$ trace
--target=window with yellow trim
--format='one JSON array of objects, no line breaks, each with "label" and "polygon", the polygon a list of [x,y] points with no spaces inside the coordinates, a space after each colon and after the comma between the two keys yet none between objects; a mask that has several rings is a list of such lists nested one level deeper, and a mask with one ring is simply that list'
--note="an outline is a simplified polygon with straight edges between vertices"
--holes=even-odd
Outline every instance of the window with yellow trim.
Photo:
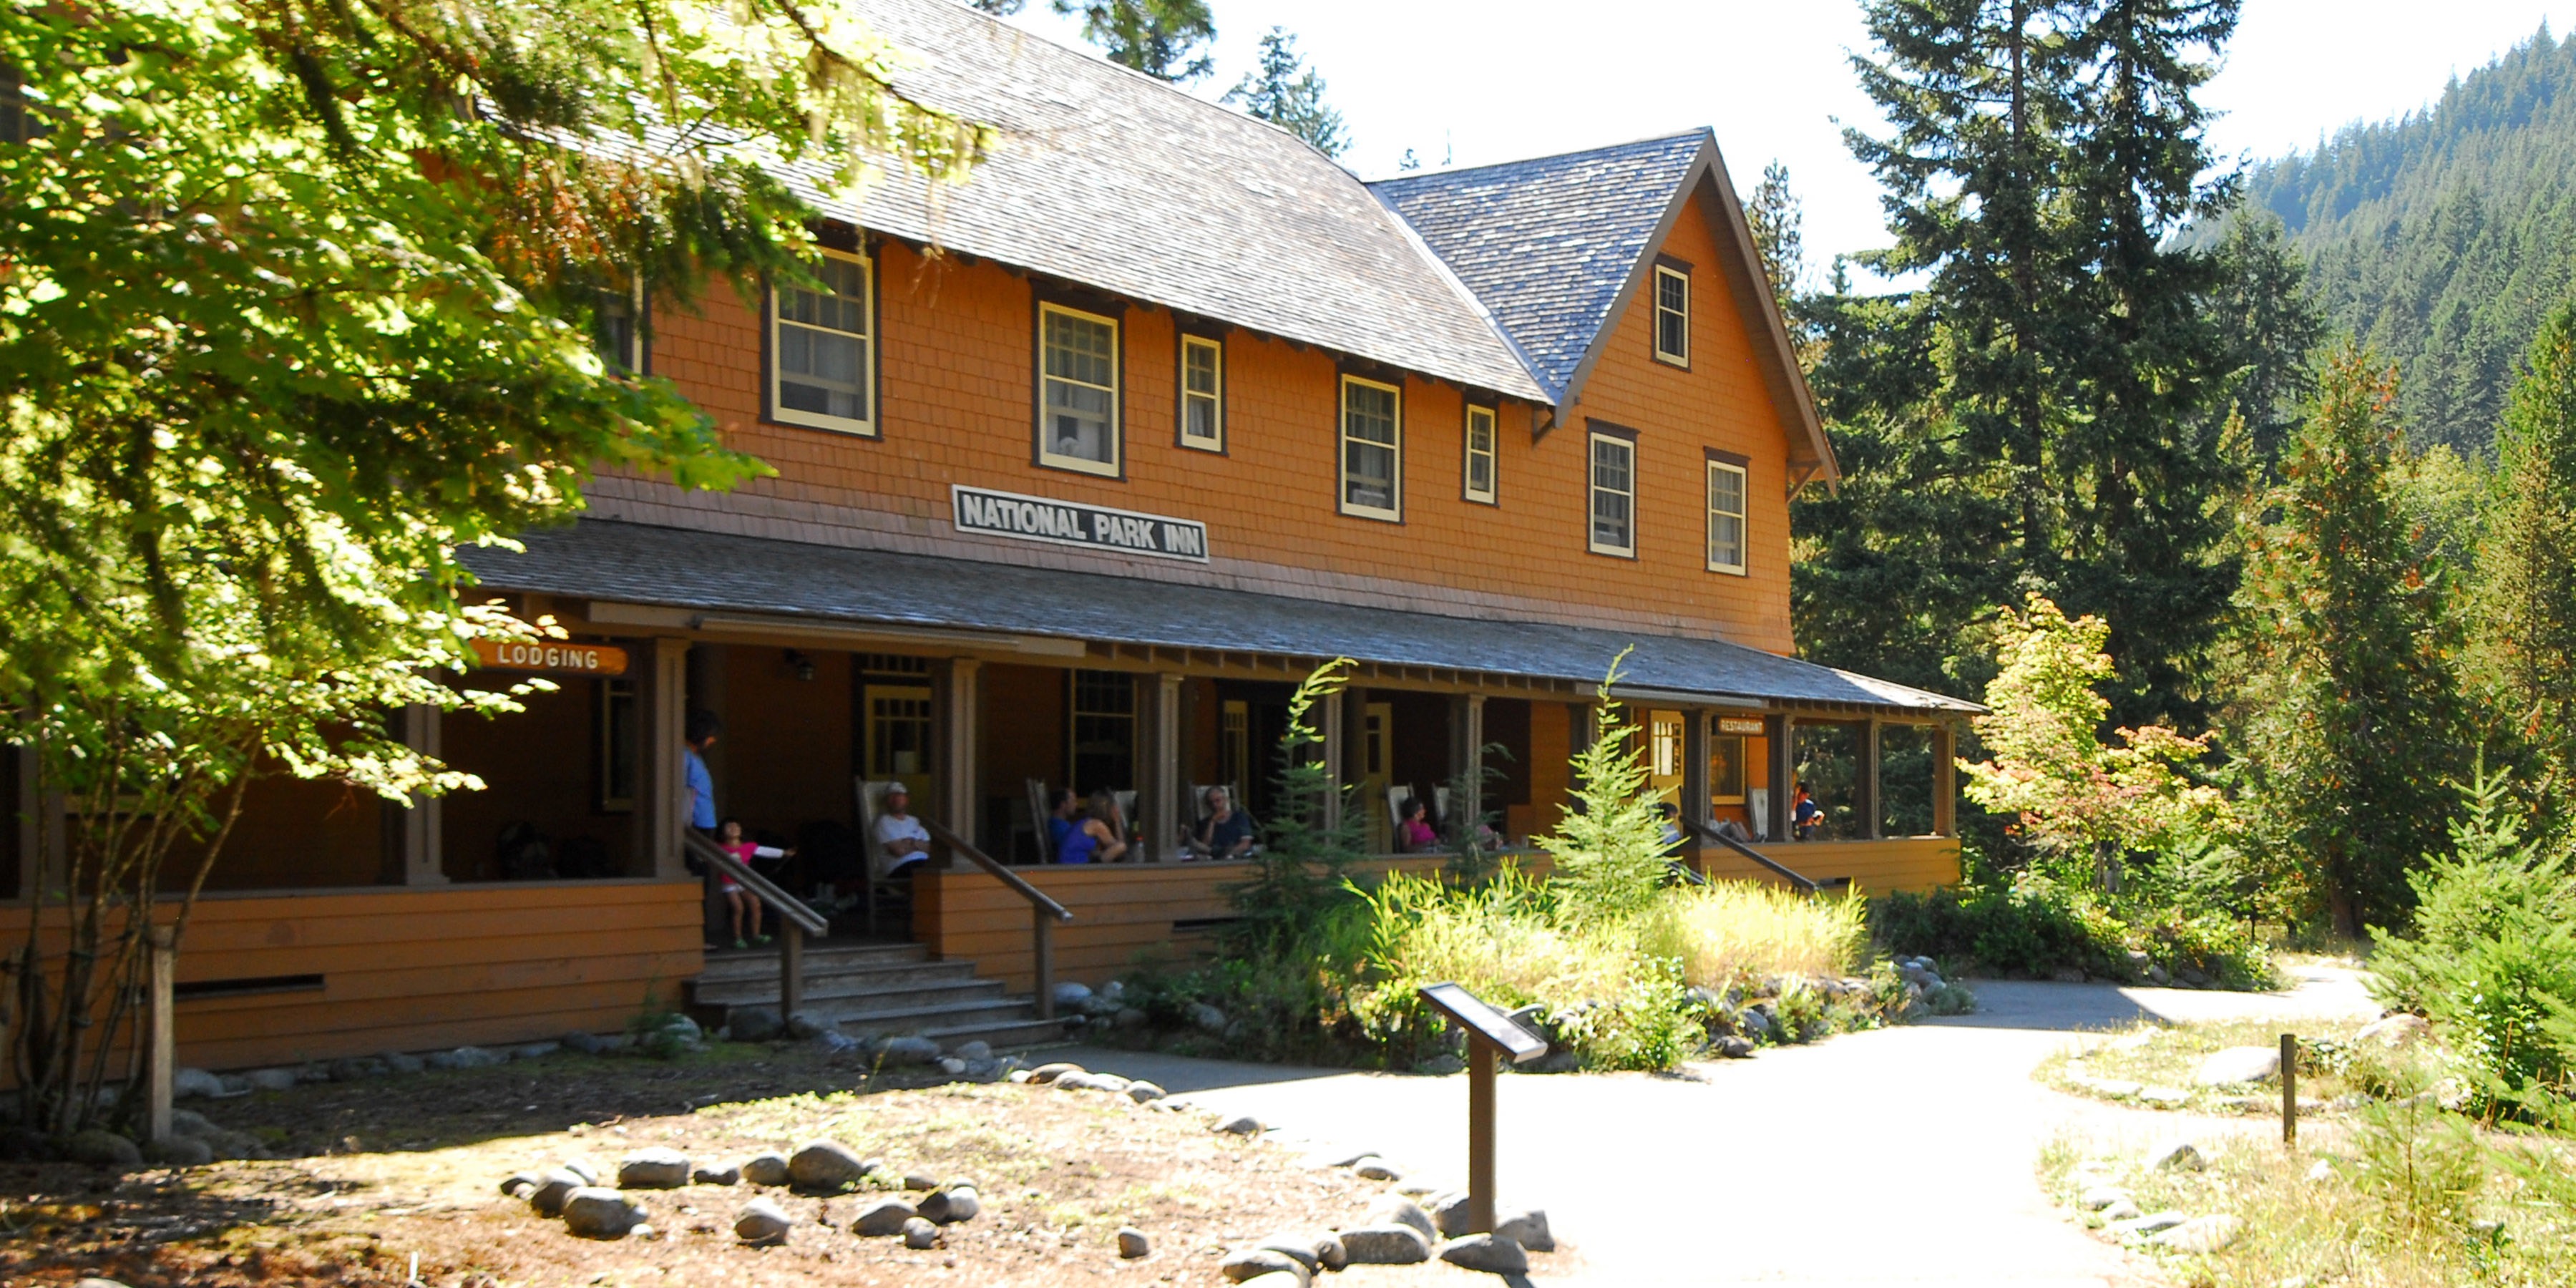
[{"label": "window with yellow trim", "polygon": [[1224,451],[1223,346],[1219,340],[1186,335],[1181,338],[1181,411],[1179,440],[1183,446],[1219,452]]},{"label": "window with yellow trim", "polygon": [[1354,376],[1342,377],[1340,476],[1340,511],[1345,514],[1390,520],[1401,520],[1401,393],[1398,387]]},{"label": "window with yellow trim", "polygon": [[1710,459],[1707,463],[1708,550],[1708,571],[1744,575],[1747,571],[1746,510],[1747,474],[1743,465]]},{"label": "window with yellow trim", "polygon": [[1115,476],[1122,469],[1119,385],[1119,324],[1115,319],[1051,304],[1040,305],[1042,363],[1038,455],[1041,465]]},{"label": "window with yellow trim", "polygon": [[1466,410],[1464,454],[1464,495],[1467,500],[1491,505],[1497,503],[1497,414],[1494,408],[1469,405]]},{"label": "window with yellow trim", "polygon": [[771,416],[776,422],[868,436],[878,433],[873,406],[872,268],[867,261],[856,256],[827,251],[814,269],[819,291],[781,284],[771,292]]},{"label": "window with yellow trim", "polygon": [[1591,519],[1589,549],[1596,553],[1623,556],[1634,555],[1635,443],[1623,437],[1596,432],[1590,435]]},{"label": "window with yellow trim", "polygon": [[1686,367],[1689,363],[1690,315],[1690,291],[1688,274],[1671,266],[1659,265],[1654,270],[1654,355],[1657,360]]}]

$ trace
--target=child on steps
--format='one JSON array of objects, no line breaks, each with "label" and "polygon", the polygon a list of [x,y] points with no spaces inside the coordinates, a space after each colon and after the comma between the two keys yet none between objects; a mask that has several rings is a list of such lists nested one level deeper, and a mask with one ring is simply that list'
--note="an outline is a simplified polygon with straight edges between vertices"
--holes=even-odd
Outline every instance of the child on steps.
[{"label": "child on steps", "polygon": [[[730,873],[718,872],[719,885],[730,906],[734,949],[745,949],[754,943],[769,944],[771,937],[762,933],[762,905],[756,893],[743,888]],[[719,825],[718,846],[748,868],[755,859],[778,859],[793,856],[794,850],[756,845],[744,838],[742,824],[738,819],[727,818]],[[750,937],[745,936],[746,911],[749,919]]]}]

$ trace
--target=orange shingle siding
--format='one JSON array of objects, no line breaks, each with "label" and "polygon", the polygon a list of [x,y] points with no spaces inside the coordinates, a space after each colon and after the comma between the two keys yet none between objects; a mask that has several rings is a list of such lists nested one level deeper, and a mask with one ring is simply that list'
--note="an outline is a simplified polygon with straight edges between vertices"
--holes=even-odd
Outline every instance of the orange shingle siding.
[{"label": "orange shingle siding", "polygon": [[[1033,301],[1029,282],[994,266],[930,259],[898,243],[879,251],[880,439],[762,423],[759,318],[728,291],[658,313],[653,366],[718,419],[731,442],[779,470],[718,504],[690,522],[750,531],[758,511],[787,515],[800,533],[826,522],[941,552],[1049,566],[1123,568],[1101,556],[956,537],[947,526],[951,482],[1202,519],[1220,568],[1245,565],[1271,588],[1338,596],[1354,577],[1412,584],[1423,601],[1473,613],[1500,599],[1538,605],[1562,620],[1712,631],[1752,646],[1787,651],[1784,445],[1742,331],[1714,271],[1715,248],[1696,219],[1686,219],[1671,252],[1706,268],[1694,273],[1694,370],[1649,369],[1643,320],[1625,318],[1575,420],[1533,443],[1527,406],[1505,404],[1498,431],[1499,506],[1467,502],[1461,494],[1465,394],[1448,384],[1404,379],[1403,524],[1340,515],[1335,505],[1339,371],[1331,355],[1234,330],[1226,340],[1227,455],[1180,448],[1174,439],[1178,344],[1170,312],[1131,305],[1122,317],[1124,480],[1038,467],[1031,459]],[[1590,555],[1584,413],[1641,431],[1640,557],[1634,561]],[[1703,445],[1751,456],[1753,578],[1706,574],[1698,484]]]}]

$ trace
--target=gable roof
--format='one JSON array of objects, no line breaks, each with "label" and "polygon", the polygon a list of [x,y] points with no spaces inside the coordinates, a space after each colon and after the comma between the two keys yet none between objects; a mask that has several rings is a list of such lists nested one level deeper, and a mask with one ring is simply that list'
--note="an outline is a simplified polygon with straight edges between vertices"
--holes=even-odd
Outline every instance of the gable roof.
[{"label": "gable roof", "polygon": [[1648,277],[1655,252],[1696,195],[1722,256],[1715,269],[1728,286],[1752,336],[1775,411],[1790,433],[1790,464],[1805,477],[1838,478],[1838,467],[1712,131],[1703,129],[1548,157],[1377,181],[1372,186],[1454,270],[1507,332],[1559,409],[1576,401],[1622,313]]},{"label": "gable roof", "polygon": [[1533,371],[1553,396],[1567,388],[1642,256],[1652,249],[1668,208],[1702,147],[1705,132],[1695,131],[1575,153],[1382,180],[1372,185],[1477,296],[1527,357]]},{"label": "gable roof", "polygon": [[893,78],[914,99],[997,127],[999,144],[965,182],[937,187],[892,165],[852,203],[827,197],[816,171],[780,168],[825,217],[1502,395],[1551,401],[1476,299],[1360,181],[1326,155],[1288,133],[1086,53],[1058,45],[949,0],[856,0],[872,29],[917,60]]}]

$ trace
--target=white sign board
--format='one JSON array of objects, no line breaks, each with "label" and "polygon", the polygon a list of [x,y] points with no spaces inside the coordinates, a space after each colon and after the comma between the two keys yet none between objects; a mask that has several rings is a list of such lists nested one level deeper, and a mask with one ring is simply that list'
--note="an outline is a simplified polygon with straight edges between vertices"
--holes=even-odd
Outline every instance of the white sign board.
[{"label": "white sign board", "polygon": [[953,520],[957,531],[1082,547],[1102,551],[1203,562],[1209,561],[1204,523],[1093,505],[952,485]]}]

